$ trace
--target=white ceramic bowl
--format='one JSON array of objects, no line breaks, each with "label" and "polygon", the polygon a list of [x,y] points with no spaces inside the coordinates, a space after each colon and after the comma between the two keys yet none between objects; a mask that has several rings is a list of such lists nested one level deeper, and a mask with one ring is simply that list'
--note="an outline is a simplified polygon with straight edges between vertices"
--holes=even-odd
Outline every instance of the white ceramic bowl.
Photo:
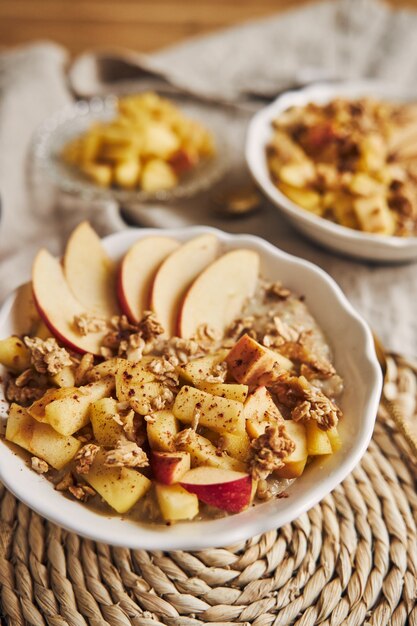
[{"label": "white ceramic bowl", "polygon": [[274,185],[268,170],[265,149],[272,134],[271,122],[288,108],[294,106],[304,106],[310,102],[325,104],[337,97],[349,98],[353,99],[365,96],[371,96],[380,100],[399,101],[417,100],[417,92],[412,93],[397,85],[373,81],[354,81],[329,84],[319,84],[296,91],[286,92],[269,105],[255,114],[250,123],[247,134],[245,153],[248,166],[255,181],[275,206],[283,212],[295,227],[308,237],[330,249],[350,256],[380,262],[403,262],[417,259],[417,237],[394,237],[368,234],[336,224],[324,218],[314,215],[293,202]]},{"label": "white ceramic bowl", "polygon": [[[307,305],[325,332],[334,351],[335,365],[345,381],[346,388],[341,403],[345,416],[341,423],[341,432],[344,444],[341,450],[328,459],[312,463],[304,473],[288,490],[288,498],[269,501],[239,514],[212,521],[179,523],[169,527],[142,524],[118,517],[98,514],[79,503],[68,499],[54,489],[48,481],[34,472],[1,439],[0,444],[0,480],[22,501],[41,515],[65,528],[92,539],[115,545],[153,550],[200,549],[215,546],[229,545],[290,522],[317,503],[341,482],[353,469],[364,453],[371,438],[381,390],[381,374],[375,354],[371,332],[360,316],[356,313],[334,281],[322,270],[308,262],[288,255],[259,238],[247,235],[231,235],[205,226],[165,231],[167,235],[184,241],[204,232],[214,232],[226,250],[246,246],[261,254],[263,275],[274,280],[281,280],[296,292],[305,295]],[[161,232],[147,229],[132,229],[104,239],[105,248],[113,258],[119,259],[138,238]],[[14,293],[4,305],[0,313],[0,338],[5,337],[17,330],[13,319]],[[5,405],[0,402],[5,417]]]}]

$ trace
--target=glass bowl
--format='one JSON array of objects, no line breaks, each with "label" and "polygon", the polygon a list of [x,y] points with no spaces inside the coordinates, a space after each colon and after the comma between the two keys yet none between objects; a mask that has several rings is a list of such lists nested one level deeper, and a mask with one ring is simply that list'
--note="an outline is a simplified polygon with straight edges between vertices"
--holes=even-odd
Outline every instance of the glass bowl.
[{"label": "glass bowl", "polygon": [[228,147],[221,135],[219,115],[209,107],[186,98],[175,97],[175,102],[186,116],[200,121],[207,127],[214,137],[217,153],[212,157],[203,159],[197,166],[180,177],[178,185],[171,189],[151,193],[138,189],[131,190],[109,187],[102,187],[89,180],[75,167],[65,163],[60,157],[61,150],[67,143],[83,133],[95,122],[111,120],[115,116],[118,98],[112,95],[104,97],[96,97],[70,104],[46,120],[35,133],[31,146],[30,163],[31,176],[35,180],[49,178],[56,188],[65,193],[78,196],[87,201],[116,201],[121,205],[125,205],[154,201],[166,201],[190,197],[211,186],[223,177],[228,167]]}]

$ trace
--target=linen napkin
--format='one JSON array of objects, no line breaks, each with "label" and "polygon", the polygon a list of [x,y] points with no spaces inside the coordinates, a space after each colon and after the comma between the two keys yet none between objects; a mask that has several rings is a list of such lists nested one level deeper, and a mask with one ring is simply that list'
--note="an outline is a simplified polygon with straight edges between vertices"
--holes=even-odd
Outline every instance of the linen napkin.
[{"label": "linen napkin", "polygon": [[[126,226],[113,203],[87,206],[56,194],[45,181],[29,187],[25,167],[32,134],[40,122],[71,100],[71,91],[79,95],[160,87],[198,99],[206,109],[211,102],[210,116],[214,116],[230,148],[230,171],[220,187],[247,181],[248,174],[243,159],[244,135],[250,115],[261,104],[251,96],[273,93],[307,79],[353,76],[378,76],[408,82],[415,71],[417,60],[417,43],[414,36],[417,14],[393,11],[373,0],[349,0],[349,4],[341,2],[326,2],[193,40],[151,56],[115,51],[84,54],[70,68],[68,85],[65,73],[67,58],[64,50],[51,44],[38,44],[0,55],[0,193],[3,209],[3,220],[0,226],[0,301],[13,286],[28,278],[34,253],[42,243],[59,254],[70,228],[82,219],[88,218],[102,235]],[[306,241],[266,202],[262,212],[236,221],[221,219],[212,212],[212,194],[205,193],[188,200],[168,205],[134,207],[134,218],[145,226],[165,227],[206,223],[233,232],[248,232],[265,237],[283,249],[313,261],[328,271],[341,285],[348,297],[370,323],[389,349],[411,355],[417,353],[417,323],[414,310],[417,305],[416,264],[397,266],[375,266],[338,257]],[[132,214],[132,207],[125,207],[125,212]]]}]

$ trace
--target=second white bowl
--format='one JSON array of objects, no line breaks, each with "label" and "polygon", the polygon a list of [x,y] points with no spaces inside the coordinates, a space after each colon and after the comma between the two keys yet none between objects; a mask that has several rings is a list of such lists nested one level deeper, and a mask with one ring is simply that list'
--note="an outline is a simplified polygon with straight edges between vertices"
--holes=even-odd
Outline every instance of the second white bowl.
[{"label": "second white bowl", "polygon": [[374,235],[354,230],[334,223],[324,218],[315,215],[294,203],[276,187],[271,178],[268,168],[265,151],[272,134],[271,122],[287,109],[293,106],[304,106],[311,102],[323,105],[338,97],[353,99],[368,96],[387,101],[404,101],[417,100],[417,93],[413,94],[396,85],[374,81],[353,81],[351,82],[315,85],[296,91],[286,92],[256,114],[251,120],[247,134],[245,153],[247,163],[254,179],[261,189],[278,209],[283,212],[295,227],[305,235],[333,251],[351,256],[376,262],[403,262],[417,259],[417,237],[401,237]]}]

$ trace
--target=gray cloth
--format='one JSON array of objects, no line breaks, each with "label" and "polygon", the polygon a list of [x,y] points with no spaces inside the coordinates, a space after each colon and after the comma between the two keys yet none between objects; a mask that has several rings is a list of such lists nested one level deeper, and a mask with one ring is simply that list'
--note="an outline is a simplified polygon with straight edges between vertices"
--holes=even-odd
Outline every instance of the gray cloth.
[{"label": "gray cloth", "polygon": [[[132,53],[85,54],[77,60],[70,69],[68,84],[65,77],[66,53],[52,44],[34,45],[0,55],[0,192],[3,214],[0,230],[0,300],[17,284],[28,278],[34,253],[40,245],[46,245],[55,253],[61,252],[67,232],[81,219],[88,218],[102,235],[125,227],[114,204],[87,206],[56,194],[44,180],[28,185],[26,161],[32,134],[40,122],[72,99],[67,85],[79,95],[163,86],[172,90],[193,93],[204,102],[204,111],[208,112],[208,103],[216,101],[208,115],[215,117],[231,148],[231,169],[222,186],[246,180],[248,175],[243,158],[243,146],[246,127],[251,114],[261,104],[251,98],[252,93],[273,94],[287,86],[310,79],[329,77],[378,76],[409,83],[417,73],[417,14],[402,11],[394,12],[373,0],[342,0],[311,6],[190,41],[148,57]],[[292,229],[274,208],[268,205],[261,213],[238,221],[221,220],[211,212],[211,195],[207,193],[175,205],[136,207],[135,215],[143,225],[161,227],[208,223],[233,232],[251,232],[265,237],[281,248],[317,263],[333,276],[389,349],[415,356],[417,352],[417,293],[416,264],[397,266],[375,266],[338,257],[308,242]]]}]

